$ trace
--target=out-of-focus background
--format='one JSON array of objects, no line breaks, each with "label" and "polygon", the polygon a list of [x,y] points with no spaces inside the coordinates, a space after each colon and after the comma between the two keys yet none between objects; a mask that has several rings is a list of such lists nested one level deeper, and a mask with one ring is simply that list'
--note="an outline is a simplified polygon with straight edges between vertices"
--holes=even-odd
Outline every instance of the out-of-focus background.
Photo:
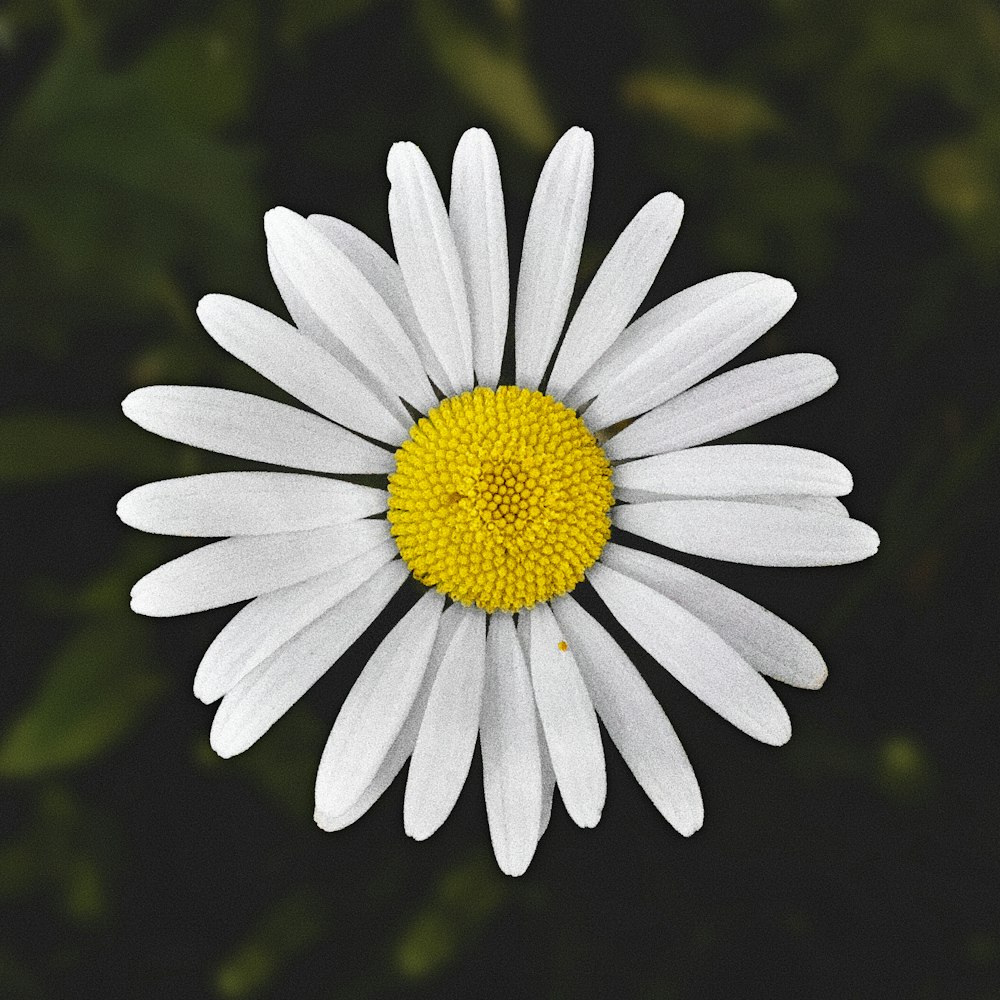
[{"label": "out-of-focus background", "polygon": [[[1000,13],[987,0],[637,1],[600,5],[524,0],[281,0],[266,4],[140,0],[10,0],[0,12],[0,492],[3,514],[0,740],[0,995],[12,997],[724,997],[1000,998],[997,492],[1000,427]],[[816,447],[848,463],[857,484],[848,506],[882,533],[882,552],[863,565],[813,570],[756,569],[684,559],[789,619],[822,647],[831,675],[822,692],[782,691],[794,723],[791,744],[776,751],[739,734],[629,646],[688,750],[707,801],[705,829],[686,841],[661,820],[613,751],[604,819],[594,832],[575,829],[559,802],[531,869],[518,881],[500,875],[491,858],[478,761],[452,819],[423,846],[402,834],[402,780],[354,828],[326,836],[312,822],[312,785],[320,751],[344,695],[379,637],[377,625],[251,752],[223,763],[207,747],[212,714],[189,691],[198,659],[232,609],[173,620],[140,620],[127,609],[131,582],[191,544],[126,530],[113,516],[116,498],[140,482],[236,465],[152,437],[126,423],[118,402],[144,383],[212,384],[267,393],[267,385],[216,348],[194,318],[202,294],[223,290],[281,311],[266,265],[261,216],[273,204],[344,217],[389,247],[385,155],[395,139],[418,142],[447,189],[452,149],[467,126],[487,126],[501,158],[515,266],[533,185],[550,144],[574,123],[595,133],[597,170],[579,291],[636,209],[660,190],[684,197],[687,218],[648,302],[725,270],[763,270],[792,280],[800,295],[794,310],[741,361],[788,351],[821,352],[837,364],[841,382],[828,394],[739,438]]]}]

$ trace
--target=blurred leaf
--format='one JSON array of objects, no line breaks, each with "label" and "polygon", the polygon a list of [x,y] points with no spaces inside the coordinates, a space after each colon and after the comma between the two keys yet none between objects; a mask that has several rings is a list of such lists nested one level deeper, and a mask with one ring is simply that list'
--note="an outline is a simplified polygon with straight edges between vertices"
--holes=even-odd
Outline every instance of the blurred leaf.
[{"label": "blurred leaf", "polygon": [[[298,820],[306,818],[311,822],[314,804],[315,771],[328,733],[311,710],[300,703],[294,707],[254,745],[232,761],[226,763],[227,768],[234,766],[248,776],[261,791]],[[205,740],[198,743],[197,758],[202,765],[213,770],[220,768],[222,761]]]},{"label": "blurred leaf", "polygon": [[[134,728],[164,686],[163,678],[149,671],[144,626],[134,615],[104,618],[88,626],[61,649],[49,665],[35,695],[6,726],[0,745],[0,776],[11,778],[33,778],[40,774],[87,763],[126,737]],[[86,872],[79,873],[84,882],[90,877]],[[79,891],[86,893],[85,883]]]},{"label": "blurred leaf", "polygon": [[[52,57],[10,119],[0,149],[0,210],[16,221],[22,234],[47,260],[46,282],[69,286],[83,296],[116,296],[130,303],[163,304],[173,287],[171,272],[179,264],[201,258],[210,275],[239,277],[245,258],[254,250],[261,211],[252,157],[222,144],[208,127],[233,116],[248,87],[238,70],[215,72],[210,63],[197,72],[192,68],[205,55],[189,37],[170,38],[130,69],[118,73],[104,70],[93,45],[76,35]],[[182,83],[188,73],[194,73],[193,81]],[[219,92],[216,108],[207,109]],[[178,86],[167,82],[176,74]]]},{"label": "blurred leaf", "polygon": [[300,891],[282,901],[256,925],[246,940],[234,952],[219,965],[215,977],[216,994],[225,998],[242,998],[257,995],[271,985],[281,970],[297,957],[310,949],[322,938],[327,922],[325,909],[311,893]]},{"label": "blurred leaf", "polygon": [[9,897],[20,897],[40,892],[53,894],[61,910],[76,923],[90,925],[105,917],[110,907],[108,876],[115,857],[121,855],[117,834],[103,815],[87,807],[67,790],[57,786],[48,786],[39,791],[35,814],[16,839],[0,845],[0,893]]},{"label": "blurred leaf", "polygon": [[305,39],[319,31],[335,27],[341,23],[362,14],[375,4],[379,0],[284,0],[279,25],[279,36],[283,45],[294,48],[302,44]]},{"label": "blurred leaf", "polygon": [[181,468],[183,449],[145,432],[122,417],[113,420],[79,416],[65,416],[53,413],[0,416],[0,485],[18,485],[53,480],[100,471],[110,471],[125,477],[144,478],[177,475]]},{"label": "blurred leaf", "polygon": [[1000,117],[984,122],[980,131],[966,138],[940,144],[924,156],[920,164],[920,179],[927,198],[935,210],[945,217],[983,264],[985,273],[995,279],[997,259],[1000,254]]},{"label": "blurred leaf", "polygon": [[625,104],[632,109],[665,118],[694,136],[708,140],[727,142],[742,141],[777,132],[782,126],[781,119],[765,99],[746,88],[694,77],[649,70],[634,73],[625,79],[622,90]]},{"label": "blurred leaf", "polygon": [[[972,523],[988,515],[988,505],[966,503],[966,494],[982,483],[987,472],[996,468],[1000,449],[1000,407],[995,407],[978,426],[956,440],[950,429],[947,414],[937,413],[911,455],[902,463],[894,480],[885,494],[883,509],[877,525],[883,540],[877,558],[870,560],[856,581],[828,611],[824,618],[823,634],[830,635],[852,616],[865,599],[883,580],[894,578],[902,584],[906,567],[919,579],[925,571],[930,547],[935,565],[939,568],[945,560],[945,552]],[[927,593],[926,583],[916,588],[910,583],[910,591]]]},{"label": "blurred leaf", "polygon": [[796,275],[798,279],[819,283],[838,261],[840,251],[839,228],[854,205],[838,172],[819,162],[790,163],[753,161],[744,165],[727,187],[725,199],[721,201],[718,220],[710,242],[723,265],[740,269],[751,265],[756,269]]},{"label": "blurred leaf", "polygon": [[246,114],[257,58],[253,47],[257,18],[253,7],[237,3],[223,3],[214,9],[208,22],[177,31],[159,40],[131,69],[130,75],[150,92],[161,97],[178,119],[196,126],[210,128],[228,124]]},{"label": "blurred leaf", "polygon": [[507,884],[490,857],[484,852],[477,851],[472,857],[460,862],[444,874],[430,901],[409,922],[395,947],[395,966],[402,975],[410,979],[423,979],[439,973],[467,947],[497,913],[507,897]]},{"label": "blurred leaf", "polygon": [[887,794],[899,800],[913,802],[924,798],[930,793],[932,782],[932,768],[926,752],[913,737],[898,734],[886,738],[878,749],[876,775],[877,780]]},{"label": "blurred leaf", "polygon": [[556,130],[534,78],[522,55],[511,47],[500,47],[463,22],[442,0],[422,0],[418,6],[419,23],[432,58],[440,70],[472,105],[530,148],[546,153],[556,140]]}]

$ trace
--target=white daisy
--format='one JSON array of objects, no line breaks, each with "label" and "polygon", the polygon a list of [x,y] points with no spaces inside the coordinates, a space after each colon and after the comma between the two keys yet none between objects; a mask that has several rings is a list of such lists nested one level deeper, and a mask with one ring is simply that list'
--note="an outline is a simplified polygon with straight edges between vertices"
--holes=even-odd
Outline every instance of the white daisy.
[{"label": "white daisy", "polygon": [[[212,747],[225,758],[247,749],[345,653],[411,575],[427,589],[382,640],[342,706],[319,764],[315,817],[322,829],[341,829],[363,815],[410,758],[404,809],[405,830],[425,839],[447,818],[465,781],[479,738],[491,838],[500,868],[513,875],[525,872],[548,821],[555,785],[576,824],[595,826],[605,801],[605,767],[598,718],[660,813],[684,836],[702,826],[702,799],[686,755],[656,699],[618,645],[571,593],[585,576],[615,619],[686,688],[751,737],[777,746],[791,735],[788,715],[764,676],[802,687],[819,688],[827,673],[821,656],[807,638],[760,606],[696,572],[629,546],[613,527],[683,552],[757,565],[833,565],[874,554],[879,538],[835,499],[851,490],[851,474],[834,459],[798,447],[704,444],[804,402],[829,389],[837,375],[826,359],[804,353],[759,361],[707,379],[781,319],[796,298],[788,282],[758,273],[727,274],[678,293],[631,323],[678,231],[683,203],[668,193],[645,205],[611,249],[563,333],[579,263],[591,190],[593,151],[591,134],[574,127],[557,143],[543,168],[527,222],[514,314],[512,384],[505,384],[509,296],[506,226],[498,162],[488,134],[470,129],[457,145],[448,208],[419,148],[400,142],[388,154],[389,214],[398,262],[342,220],[275,209],[265,217],[269,261],[294,326],[246,302],[215,294],[202,299],[197,315],[217,342],[313,411],[223,389],[173,386],[139,388],[122,405],[129,418],[158,435],[217,452],[313,473],[240,472],[199,475],[142,486],[120,500],[120,518],[143,531],[223,538],[161,566],[134,585],[131,607],[152,616],[178,615],[249,600],[211,644],[196,674],[194,691],[206,704],[222,698],[211,731]],[[388,476],[381,490],[336,477]]]}]

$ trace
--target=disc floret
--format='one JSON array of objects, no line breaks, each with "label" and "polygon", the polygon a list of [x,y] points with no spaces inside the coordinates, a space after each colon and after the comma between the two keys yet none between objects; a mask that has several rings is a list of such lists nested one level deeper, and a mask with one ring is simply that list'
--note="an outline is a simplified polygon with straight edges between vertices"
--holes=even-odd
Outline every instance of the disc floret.
[{"label": "disc floret", "polygon": [[389,476],[389,522],[401,554],[416,579],[464,604],[474,604],[486,611],[516,612],[572,590],[600,555],[610,535],[609,511],[614,500],[611,467],[601,447],[574,410],[540,392],[503,385],[496,390],[483,387],[446,399],[411,428],[410,436],[396,452],[396,471]]}]

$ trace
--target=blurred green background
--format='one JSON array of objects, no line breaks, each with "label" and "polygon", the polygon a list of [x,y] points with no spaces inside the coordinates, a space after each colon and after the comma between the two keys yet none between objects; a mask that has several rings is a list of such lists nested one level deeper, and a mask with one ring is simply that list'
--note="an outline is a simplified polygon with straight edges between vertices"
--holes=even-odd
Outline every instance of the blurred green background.
[{"label": "blurred green background", "polygon": [[[986,0],[759,0],[747,3],[645,0],[599,5],[532,0],[281,0],[267,4],[138,0],[12,0],[0,12],[0,387],[0,492],[5,506],[0,744],[0,995],[7,997],[837,997],[1000,998],[1000,958],[996,518],[1000,385],[1000,12]],[[613,752],[605,817],[595,831],[577,831],[559,804],[528,875],[509,881],[491,861],[478,761],[452,819],[425,845],[404,838],[401,781],[354,828],[325,836],[312,823],[312,784],[323,741],[351,682],[377,641],[379,625],[245,756],[223,763],[207,747],[212,712],[189,693],[198,658],[231,611],[147,621],[128,612],[127,590],[139,575],[191,545],[126,530],[113,516],[116,497],[147,480],[239,465],[144,435],[120,416],[120,398],[143,383],[178,382],[275,392],[214,346],[193,315],[200,295],[221,290],[281,310],[267,271],[261,217],[272,204],[344,217],[388,246],[386,152],[395,139],[417,141],[446,186],[454,143],[469,125],[487,126],[499,147],[515,263],[536,174],[552,141],[573,123],[595,133],[597,170],[580,289],[636,209],[662,189],[684,197],[687,218],[649,302],[724,270],[762,270],[791,279],[801,296],[789,316],[741,361],[794,350],[831,357],[842,378],[831,394],[740,437],[814,447],[844,460],[856,475],[850,510],[882,532],[882,552],[864,565],[814,570],[765,570],[684,559],[789,619],[822,647],[832,673],[821,693],[783,690],[795,727],[791,744],[776,752],[735,732],[626,641],[685,744],[707,800],[705,829],[684,841],[662,821]]]}]

